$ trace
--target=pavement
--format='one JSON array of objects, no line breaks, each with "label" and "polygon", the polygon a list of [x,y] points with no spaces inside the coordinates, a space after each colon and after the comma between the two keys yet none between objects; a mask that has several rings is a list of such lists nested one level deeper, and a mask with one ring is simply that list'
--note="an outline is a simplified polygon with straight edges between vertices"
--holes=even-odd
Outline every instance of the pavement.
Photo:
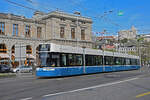
[{"label": "pavement", "polygon": [[6,78],[15,77],[17,75],[14,73],[0,73],[0,78]]},{"label": "pavement", "polygon": [[149,87],[150,81],[150,70],[148,67],[144,67],[139,70],[127,71],[120,72],[104,73],[88,75],[76,76],[72,77],[52,78],[38,78],[31,74],[20,74],[16,76],[18,77],[12,78],[8,78],[0,79],[0,100],[149,100],[150,96],[150,85]]}]

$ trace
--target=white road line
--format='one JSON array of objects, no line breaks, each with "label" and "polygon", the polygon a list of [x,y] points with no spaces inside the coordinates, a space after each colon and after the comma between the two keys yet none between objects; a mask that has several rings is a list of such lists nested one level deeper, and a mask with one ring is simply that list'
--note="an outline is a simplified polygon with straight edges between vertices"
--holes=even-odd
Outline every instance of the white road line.
[{"label": "white road line", "polygon": [[31,100],[33,98],[31,97],[27,98],[19,99],[21,100]]},{"label": "white road line", "polygon": [[133,78],[131,79],[124,80],[122,81],[118,81],[116,82],[103,84],[95,86],[84,88],[74,90],[70,91],[62,92],[52,94],[48,94],[41,97],[46,97],[59,95],[64,94],[71,93],[75,92],[82,91],[90,89],[98,88],[102,87],[109,86],[121,83],[130,81],[135,80],[140,78]]}]

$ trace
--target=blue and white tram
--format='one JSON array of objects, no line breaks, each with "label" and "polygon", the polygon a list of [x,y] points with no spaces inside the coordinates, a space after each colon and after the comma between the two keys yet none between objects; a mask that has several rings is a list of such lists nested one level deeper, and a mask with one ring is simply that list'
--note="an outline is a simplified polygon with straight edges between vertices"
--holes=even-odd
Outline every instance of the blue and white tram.
[{"label": "blue and white tram", "polygon": [[40,44],[39,47],[39,66],[36,70],[36,76],[39,77],[52,77],[67,76],[78,75],[95,73],[106,72],[118,71],[131,70],[139,69],[140,67],[140,60],[138,56],[131,55],[120,53],[114,52],[110,52],[106,51],[104,52],[100,50],[98,50],[87,48],[74,47],[61,45],[51,43],[49,44]]}]

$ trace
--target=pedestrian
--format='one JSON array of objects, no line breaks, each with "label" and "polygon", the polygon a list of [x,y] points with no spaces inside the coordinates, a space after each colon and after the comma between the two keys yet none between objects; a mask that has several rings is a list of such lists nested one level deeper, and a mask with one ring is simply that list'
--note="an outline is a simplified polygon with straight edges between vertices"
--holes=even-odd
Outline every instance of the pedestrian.
[{"label": "pedestrian", "polygon": [[32,63],[32,75],[35,75],[36,73],[36,67],[34,63]]}]

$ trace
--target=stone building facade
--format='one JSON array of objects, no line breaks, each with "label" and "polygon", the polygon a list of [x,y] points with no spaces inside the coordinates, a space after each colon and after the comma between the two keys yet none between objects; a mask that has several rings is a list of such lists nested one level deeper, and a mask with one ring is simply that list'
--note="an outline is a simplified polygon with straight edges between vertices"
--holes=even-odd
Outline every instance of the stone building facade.
[{"label": "stone building facade", "polygon": [[46,14],[41,12],[35,12],[33,17],[31,18],[25,18],[24,16],[20,16],[11,14],[0,13],[0,59],[4,57],[4,53],[9,56],[10,60],[12,55],[14,55],[14,46],[17,44],[23,44],[27,46],[27,54],[34,56],[32,57],[36,57],[36,51],[40,43],[54,43],[64,45],[79,46],[81,47],[92,48],[92,21],[90,18],[84,17],[78,15],[70,14],[62,12],[56,11],[51,12]]}]

